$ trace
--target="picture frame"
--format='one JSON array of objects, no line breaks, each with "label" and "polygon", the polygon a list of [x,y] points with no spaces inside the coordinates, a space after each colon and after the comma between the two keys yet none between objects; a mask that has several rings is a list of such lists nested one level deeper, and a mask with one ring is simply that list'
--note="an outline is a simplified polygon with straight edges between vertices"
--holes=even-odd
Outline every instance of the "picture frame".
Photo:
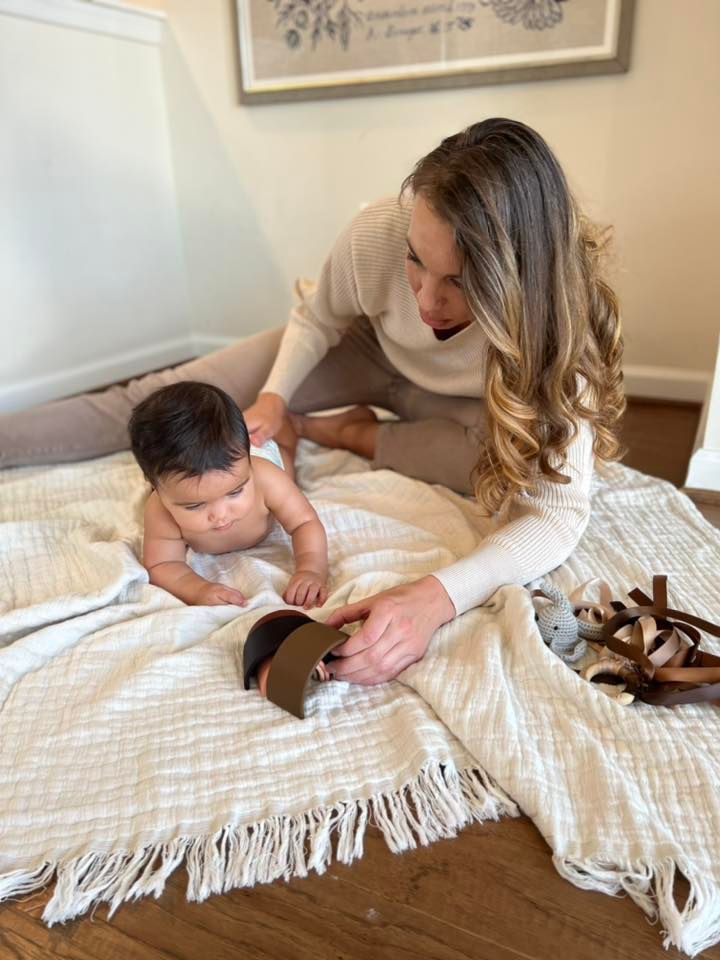
[{"label": "picture frame", "polygon": [[520,82],[622,72],[629,70],[635,0],[235,0],[240,68],[240,98],[243,103],[254,104],[392,93],[475,85]]}]

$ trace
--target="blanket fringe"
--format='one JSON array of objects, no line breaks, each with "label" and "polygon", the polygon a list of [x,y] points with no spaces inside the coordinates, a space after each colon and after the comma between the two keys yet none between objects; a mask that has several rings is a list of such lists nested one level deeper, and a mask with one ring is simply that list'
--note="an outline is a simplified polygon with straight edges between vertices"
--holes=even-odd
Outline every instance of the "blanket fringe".
[{"label": "blanket fringe", "polygon": [[[692,957],[720,942],[720,890],[717,884],[700,870],[667,858],[655,864],[635,862],[623,867],[616,867],[602,862],[573,860],[568,858],[553,857],[555,867],[563,877],[582,889],[599,891],[611,895],[627,894],[645,913],[652,922],[659,920],[664,938],[662,943],[666,949],[673,946]],[[677,874],[682,874],[690,889],[683,907],[679,905],[676,898],[675,883]]]},{"label": "blanket fringe", "polygon": [[368,822],[377,825],[390,849],[397,853],[453,836],[469,822],[518,815],[516,804],[480,770],[457,770],[452,764],[433,761],[401,789],[371,796],[368,800],[342,801],[328,807],[315,808],[297,816],[274,816],[248,826],[227,825],[212,835],[177,839],[135,851],[106,854],[89,853],[65,862],[48,863],[33,871],[14,871],[0,876],[0,901],[44,888],[56,876],[56,886],[42,916],[47,925],[70,920],[105,902],[111,917],[122,903],[149,895],[159,897],[170,874],[185,860],[188,877],[187,900],[201,901],[213,894],[281,879],[306,876],[312,870],[322,874],[331,863],[335,838],[335,858],[346,865],[363,856],[363,841]]}]

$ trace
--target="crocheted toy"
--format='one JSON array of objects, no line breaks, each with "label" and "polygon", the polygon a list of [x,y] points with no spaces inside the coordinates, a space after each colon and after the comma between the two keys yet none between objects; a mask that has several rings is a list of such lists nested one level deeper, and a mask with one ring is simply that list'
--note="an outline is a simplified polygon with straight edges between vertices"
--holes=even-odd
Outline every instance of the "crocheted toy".
[{"label": "crocheted toy", "polygon": [[546,645],[567,664],[574,664],[581,660],[587,653],[586,639],[579,634],[580,625],[573,606],[565,595],[548,581],[542,581],[540,589],[532,591],[533,602],[535,609],[535,618],[542,638]]},{"label": "crocheted toy", "polygon": [[[612,698],[619,705],[627,705],[639,699],[646,703],[665,707],[698,702],[720,702],[720,657],[700,649],[701,631],[720,638],[720,625],[668,606],[666,575],[654,575],[652,597],[637,588],[628,591],[633,607],[612,599],[609,586],[598,578],[578,587],[567,598],[548,581],[541,581],[541,589],[532,591],[537,623],[543,640],[559,657],[593,686]],[[586,591],[597,586],[599,600],[586,600]]]}]

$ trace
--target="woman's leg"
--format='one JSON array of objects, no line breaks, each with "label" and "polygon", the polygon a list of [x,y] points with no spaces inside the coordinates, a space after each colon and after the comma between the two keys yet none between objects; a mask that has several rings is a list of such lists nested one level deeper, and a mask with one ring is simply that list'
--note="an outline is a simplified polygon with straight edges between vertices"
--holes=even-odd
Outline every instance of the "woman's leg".
[{"label": "woman's leg", "polygon": [[487,433],[486,409],[482,399],[443,396],[429,392],[396,375],[386,397],[375,402],[397,414],[401,420],[379,422],[367,407],[360,407],[329,417],[308,417],[294,418],[296,429],[300,435],[326,446],[350,450],[371,460],[374,469],[390,469],[430,483],[440,483],[466,495],[473,492],[471,474],[479,456],[480,447]]},{"label": "woman's leg", "polygon": [[323,446],[336,449],[345,449],[371,460],[375,455],[378,431],[380,424],[374,413],[366,406],[357,406],[338,414],[323,416],[304,416],[290,413],[291,423],[297,437],[301,437]]},{"label": "woman's leg", "polygon": [[432,418],[413,422],[403,421],[387,422],[379,424],[374,457],[372,463],[373,469],[391,469],[426,482],[441,484],[462,494],[473,494],[472,471],[479,458],[480,449],[487,432],[485,423],[470,427],[449,419]]},{"label": "woman's leg", "polygon": [[123,386],[115,386],[100,392],[85,394],[37,406],[24,411],[0,415],[0,467],[79,460],[127,449],[129,445],[127,425],[132,408],[153,391],[170,383],[192,379],[214,384],[227,391],[242,408],[249,406],[266,380],[278,350],[283,327],[258,334],[219,351],[181,365],[135,379]]},{"label": "woman's leg", "polygon": [[[290,405],[292,425],[297,435],[328,447],[351,450],[369,459],[373,458],[378,420],[366,405],[370,404],[390,408],[397,384],[406,382],[382,352],[369,321],[363,319],[356,322],[337,347],[331,350],[291,398]],[[360,405],[342,413],[323,417],[309,417],[303,415],[349,404]]]},{"label": "woman's leg", "polygon": [[393,383],[400,375],[382,352],[369,321],[358,318],[336,347],[332,348],[306,378],[292,396],[289,404],[291,412],[298,414],[329,409],[353,404],[386,406],[387,397],[392,393]]},{"label": "woman's leg", "polygon": [[392,410],[400,417],[400,421],[384,422],[379,426],[373,463],[373,469],[389,468],[430,483],[439,483],[463,494],[474,493],[471,475],[480,455],[480,450],[488,432],[486,406],[484,400],[476,398],[444,396],[426,391],[404,379],[396,390]]}]

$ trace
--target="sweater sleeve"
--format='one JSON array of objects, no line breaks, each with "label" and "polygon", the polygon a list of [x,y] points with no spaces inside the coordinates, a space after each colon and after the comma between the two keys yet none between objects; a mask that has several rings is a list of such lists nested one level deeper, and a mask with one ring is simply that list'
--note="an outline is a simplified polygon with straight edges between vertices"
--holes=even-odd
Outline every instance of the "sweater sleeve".
[{"label": "sweater sleeve", "polygon": [[450,596],[458,615],[487,601],[498,588],[506,584],[524,584],[551,571],[567,559],[577,545],[590,517],[590,494],[594,461],[592,427],[584,420],[567,452],[567,462],[561,471],[571,478],[568,484],[559,484],[541,478],[534,495],[517,497],[512,505],[508,521],[483,540],[477,549],[465,557],[435,574]]},{"label": "sweater sleeve", "polygon": [[299,281],[296,290],[301,300],[292,310],[274,365],[261,391],[279,394],[287,403],[308,374],[320,361],[331,347],[339,342],[343,334],[362,313],[357,290],[353,244],[354,220],[340,235],[323,267],[317,286]]}]

